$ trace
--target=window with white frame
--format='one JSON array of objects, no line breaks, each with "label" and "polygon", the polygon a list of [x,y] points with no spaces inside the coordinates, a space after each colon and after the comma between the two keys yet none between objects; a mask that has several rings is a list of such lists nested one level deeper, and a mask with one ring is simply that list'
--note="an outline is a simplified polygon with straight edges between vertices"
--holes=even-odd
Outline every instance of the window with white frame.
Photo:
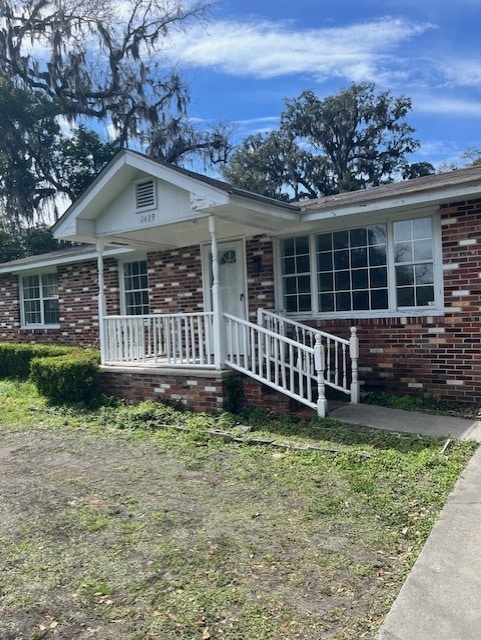
[{"label": "window with white frame", "polygon": [[435,235],[432,217],[424,217],[363,226],[314,235],[285,238],[280,241],[280,254],[283,306],[288,313],[337,314],[351,316],[393,313],[419,309],[431,309],[441,304],[435,293],[441,289],[436,285],[435,252]]},{"label": "window with white frame", "polygon": [[57,326],[59,321],[58,281],[57,274],[51,273],[46,273],[26,275],[21,278],[22,310],[22,325],[27,327],[40,326]]},{"label": "window with white frame", "polygon": [[123,312],[127,315],[145,315],[149,314],[149,296],[148,285],[147,260],[138,260],[130,262],[123,262],[123,269]]}]

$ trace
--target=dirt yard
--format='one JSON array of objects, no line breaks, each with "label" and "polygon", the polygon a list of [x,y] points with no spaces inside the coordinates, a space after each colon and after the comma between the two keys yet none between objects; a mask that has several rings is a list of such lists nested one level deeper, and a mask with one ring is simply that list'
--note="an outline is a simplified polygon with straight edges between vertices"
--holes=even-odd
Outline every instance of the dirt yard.
[{"label": "dirt yard", "polygon": [[394,521],[385,525],[371,508],[351,470],[345,475],[346,460],[334,463],[329,456],[301,456],[268,448],[213,444],[204,445],[175,434],[143,439],[135,434],[103,435],[83,430],[29,428],[0,433],[0,636],[2,640],[76,639],[117,640],[221,640],[356,639],[371,638],[398,586],[413,547]]}]

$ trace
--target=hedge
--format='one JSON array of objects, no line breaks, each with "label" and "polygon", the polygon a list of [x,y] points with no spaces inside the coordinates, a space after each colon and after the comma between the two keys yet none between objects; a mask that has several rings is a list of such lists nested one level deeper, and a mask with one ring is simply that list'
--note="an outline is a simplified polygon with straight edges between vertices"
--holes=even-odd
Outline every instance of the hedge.
[{"label": "hedge", "polygon": [[67,354],[53,357],[34,358],[31,362],[30,377],[35,384],[39,392],[50,400],[58,403],[89,402],[98,394],[98,381],[99,375],[98,356],[86,351],[77,350]]},{"label": "hedge", "polygon": [[65,355],[71,348],[65,346],[51,345],[42,345],[22,343],[0,343],[0,378],[14,377],[25,380],[29,378],[31,361],[35,358],[42,357],[48,357]]},{"label": "hedge", "polygon": [[64,403],[81,401],[88,402],[97,394],[97,386],[99,374],[99,355],[97,350],[58,345],[42,345],[22,343],[0,343],[0,377],[15,377],[25,380],[29,378],[33,381],[40,393],[52,401]]}]

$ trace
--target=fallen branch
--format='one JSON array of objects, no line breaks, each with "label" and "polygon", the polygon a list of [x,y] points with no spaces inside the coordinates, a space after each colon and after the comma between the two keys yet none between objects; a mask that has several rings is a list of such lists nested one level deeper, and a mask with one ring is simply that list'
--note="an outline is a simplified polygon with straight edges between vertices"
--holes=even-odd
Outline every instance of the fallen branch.
[{"label": "fallen branch", "polygon": [[[286,451],[305,452],[318,452],[334,454],[338,454],[345,453],[346,450],[327,447],[322,447],[308,444],[304,445],[297,445],[264,438],[248,436],[236,436],[228,432],[216,429],[206,429],[205,434],[212,438],[220,438],[226,443],[233,443],[254,446],[262,446],[278,448]],[[160,424],[155,427],[166,430],[171,429],[181,432],[190,432],[189,428],[184,426],[178,425]],[[372,458],[371,454],[364,452],[355,452],[359,457],[368,458]]]}]

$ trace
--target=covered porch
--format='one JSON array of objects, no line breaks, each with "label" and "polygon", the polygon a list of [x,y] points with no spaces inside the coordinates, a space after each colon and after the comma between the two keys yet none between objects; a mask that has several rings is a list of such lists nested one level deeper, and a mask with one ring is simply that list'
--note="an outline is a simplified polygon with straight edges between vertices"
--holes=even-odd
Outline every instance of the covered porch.
[{"label": "covered porch", "polygon": [[[298,208],[233,188],[223,183],[163,164],[136,153],[123,150],[112,160],[83,195],[54,226],[55,237],[94,244],[97,252],[99,334],[102,366],[111,375],[117,373],[160,377],[171,375],[188,378],[225,377],[225,370],[233,370],[313,409],[321,416],[327,413],[326,385],[345,393],[352,402],[359,402],[359,383],[357,377],[358,346],[355,331],[342,339],[285,319],[282,315],[258,309],[249,302],[248,282],[251,268],[256,268],[262,257],[258,255],[256,260],[247,255],[246,239],[261,235],[276,236],[287,227],[294,229],[301,223]],[[195,281],[190,285],[202,291],[202,300],[193,311],[184,303],[189,292],[177,286],[177,297],[168,299],[175,312],[165,312],[163,304],[148,314],[133,315],[114,313],[109,309],[105,275],[105,251],[114,246],[145,253],[162,252],[181,262],[183,247],[198,246],[201,264],[201,282]]]}]

